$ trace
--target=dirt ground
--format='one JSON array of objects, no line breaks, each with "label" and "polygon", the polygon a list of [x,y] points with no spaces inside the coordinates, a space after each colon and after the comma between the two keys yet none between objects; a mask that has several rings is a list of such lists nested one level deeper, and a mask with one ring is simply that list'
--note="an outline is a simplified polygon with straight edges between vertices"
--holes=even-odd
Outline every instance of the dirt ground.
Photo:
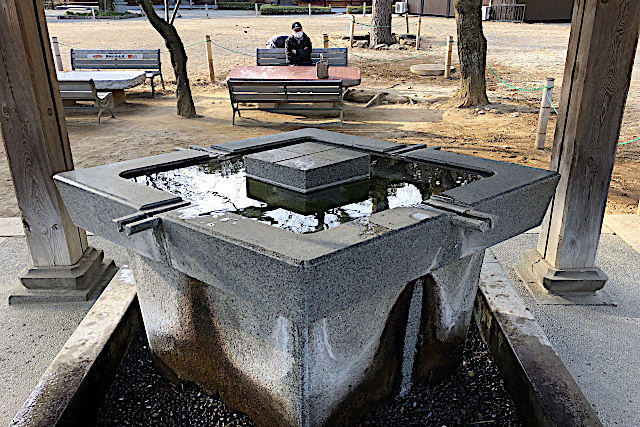
[{"label": "dirt ground", "polygon": [[[285,33],[293,20],[300,20],[315,44],[319,46],[322,33],[329,33],[332,45],[347,46],[341,37],[348,32],[348,18],[344,16],[255,17],[241,12],[211,12],[211,20],[194,13],[175,22],[189,54],[188,66],[199,119],[182,119],[175,114],[175,101],[171,83],[156,99],[151,99],[149,86],[142,86],[127,92],[128,104],[116,108],[116,119],[106,117],[98,127],[95,114],[69,114],[67,120],[75,166],[81,168],[165,152],[174,148],[195,145],[208,145],[311,126],[336,131],[410,144],[421,143],[463,153],[544,168],[548,167],[555,117],[550,120],[546,150],[534,150],[534,143],[541,92],[520,92],[503,85],[488,71],[488,95],[492,104],[481,114],[472,109],[451,109],[442,102],[453,94],[457,86],[457,73],[450,81],[440,77],[420,77],[408,71],[410,64],[443,61],[446,35],[455,35],[455,20],[440,18],[423,18],[422,30],[428,51],[381,51],[350,49],[349,64],[362,68],[362,88],[382,89],[394,93],[415,96],[425,101],[414,104],[387,104],[364,109],[363,104],[346,103],[343,126],[334,118],[316,118],[248,111],[232,126],[227,88],[207,82],[207,69],[203,36],[209,33],[216,44],[214,48],[216,78],[223,82],[229,70],[235,65],[255,65],[255,48],[263,46],[267,38],[274,34]],[[502,78],[520,87],[536,87],[547,77],[556,77],[554,103],[558,104],[570,24],[523,24],[487,22],[484,26],[489,48],[488,62]],[[109,21],[60,21],[50,18],[49,34],[60,39],[64,68],[70,70],[69,51],[71,46],[78,48],[164,48],[161,38],[144,19]],[[619,147],[607,205],[606,213],[633,213],[640,198],[640,142]],[[620,138],[623,142],[640,135],[640,84],[637,67],[634,73]],[[0,217],[19,215],[4,153],[0,147]],[[162,56],[164,74],[169,82],[173,78],[168,54]],[[404,19],[397,20],[398,32],[404,32]],[[358,26],[356,33],[364,33],[368,27]],[[369,23],[370,19],[359,17],[356,21]]]}]

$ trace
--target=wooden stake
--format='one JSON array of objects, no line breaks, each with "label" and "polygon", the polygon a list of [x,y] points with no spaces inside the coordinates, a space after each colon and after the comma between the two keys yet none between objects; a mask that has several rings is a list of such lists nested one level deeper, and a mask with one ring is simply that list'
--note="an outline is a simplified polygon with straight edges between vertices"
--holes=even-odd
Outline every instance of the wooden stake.
[{"label": "wooden stake", "polygon": [[312,14],[312,9],[311,2],[309,2],[308,5],[308,12],[310,18]]},{"label": "wooden stake", "polygon": [[367,5],[366,1],[363,2],[362,11],[362,16],[365,17],[366,17],[366,11]]},{"label": "wooden stake", "polygon": [[417,51],[420,47],[420,43],[421,25],[421,16],[422,18],[421,14],[418,19],[417,31],[416,38],[416,49]]},{"label": "wooden stake", "polygon": [[207,56],[209,71],[209,76],[210,82],[214,82],[215,80],[214,64],[213,59],[212,46],[211,42],[210,35],[205,35],[206,48]]},{"label": "wooden stake", "polygon": [[354,35],[355,23],[355,19],[353,15],[350,15],[350,47],[353,47],[354,45]]},{"label": "wooden stake", "polygon": [[55,57],[56,66],[58,71],[64,71],[60,52],[59,44],[56,36],[52,37],[52,41]]},{"label": "wooden stake", "polygon": [[329,41],[328,34],[323,34],[323,46],[325,49],[329,47]]},{"label": "wooden stake", "polygon": [[209,19],[208,10],[208,5],[209,4],[205,3],[205,10],[206,18]]},{"label": "wooden stake", "polygon": [[257,18],[259,15],[259,8],[257,3],[255,3],[255,14]]},{"label": "wooden stake", "polygon": [[450,78],[451,66],[452,59],[453,41],[453,36],[449,36],[447,46],[448,44],[447,53],[445,58],[445,62],[444,77],[446,79]]},{"label": "wooden stake", "polygon": [[410,33],[409,20],[408,11],[406,14],[405,12],[406,29],[406,34],[408,34]]},{"label": "wooden stake", "polygon": [[537,135],[535,143],[535,148],[539,149],[543,149],[546,137],[547,129],[551,106],[550,99],[552,96],[554,84],[554,78],[547,78],[545,86],[549,89],[544,88],[542,95],[538,126],[537,131]]}]

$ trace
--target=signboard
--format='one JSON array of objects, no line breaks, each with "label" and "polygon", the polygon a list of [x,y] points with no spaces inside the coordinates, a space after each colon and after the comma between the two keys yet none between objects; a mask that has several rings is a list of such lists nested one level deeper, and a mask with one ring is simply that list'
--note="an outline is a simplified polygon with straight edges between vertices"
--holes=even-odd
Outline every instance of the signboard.
[{"label": "signboard", "polygon": [[109,53],[100,54],[96,53],[87,54],[87,59],[143,59],[143,54],[141,53],[132,54],[130,53],[125,54]]}]

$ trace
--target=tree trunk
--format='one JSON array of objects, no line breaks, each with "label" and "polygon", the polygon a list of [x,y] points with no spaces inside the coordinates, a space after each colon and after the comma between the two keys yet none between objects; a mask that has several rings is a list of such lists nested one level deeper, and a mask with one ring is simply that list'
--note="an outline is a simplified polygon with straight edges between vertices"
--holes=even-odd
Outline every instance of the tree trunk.
[{"label": "tree trunk", "polygon": [[98,1],[99,5],[99,9],[105,11],[112,11],[115,9],[114,6],[113,0],[100,0]]},{"label": "tree trunk", "polygon": [[486,81],[485,77],[487,42],[482,29],[481,10],[482,0],[454,0],[455,15],[457,27],[458,45],[458,52],[460,60],[461,70],[460,86],[452,101],[457,107],[466,107],[489,104],[486,92]]},{"label": "tree trunk", "polygon": [[187,71],[187,56],[182,42],[174,26],[161,18],[156,14],[151,0],[135,0],[142,9],[147,17],[150,23],[163,38],[170,53],[171,61],[176,79],[177,114],[185,117],[192,118],[196,116],[196,112],[191,92]]},{"label": "tree trunk", "polygon": [[373,0],[371,26],[371,35],[370,46],[372,47],[378,44],[385,44],[390,45],[394,42],[391,32],[392,4],[392,0]]}]

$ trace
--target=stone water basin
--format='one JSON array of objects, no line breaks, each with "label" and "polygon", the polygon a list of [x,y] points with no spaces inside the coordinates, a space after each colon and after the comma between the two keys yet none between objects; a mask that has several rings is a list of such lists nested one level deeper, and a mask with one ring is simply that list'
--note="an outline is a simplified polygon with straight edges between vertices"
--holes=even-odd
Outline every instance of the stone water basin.
[{"label": "stone water basin", "polygon": [[461,359],[485,248],[539,225],[559,179],[557,173],[442,151],[312,129],[296,131],[180,151],[55,175],[57,185],[75,223],[130,250],[145,329],[157,369],[175,381],[193,381],[210,393],[218,393],[230,407],[248,414],[258,425],[308,426],[349,425],[398,394],[407,393],[415,382],[439,381],[453,371]]}]

